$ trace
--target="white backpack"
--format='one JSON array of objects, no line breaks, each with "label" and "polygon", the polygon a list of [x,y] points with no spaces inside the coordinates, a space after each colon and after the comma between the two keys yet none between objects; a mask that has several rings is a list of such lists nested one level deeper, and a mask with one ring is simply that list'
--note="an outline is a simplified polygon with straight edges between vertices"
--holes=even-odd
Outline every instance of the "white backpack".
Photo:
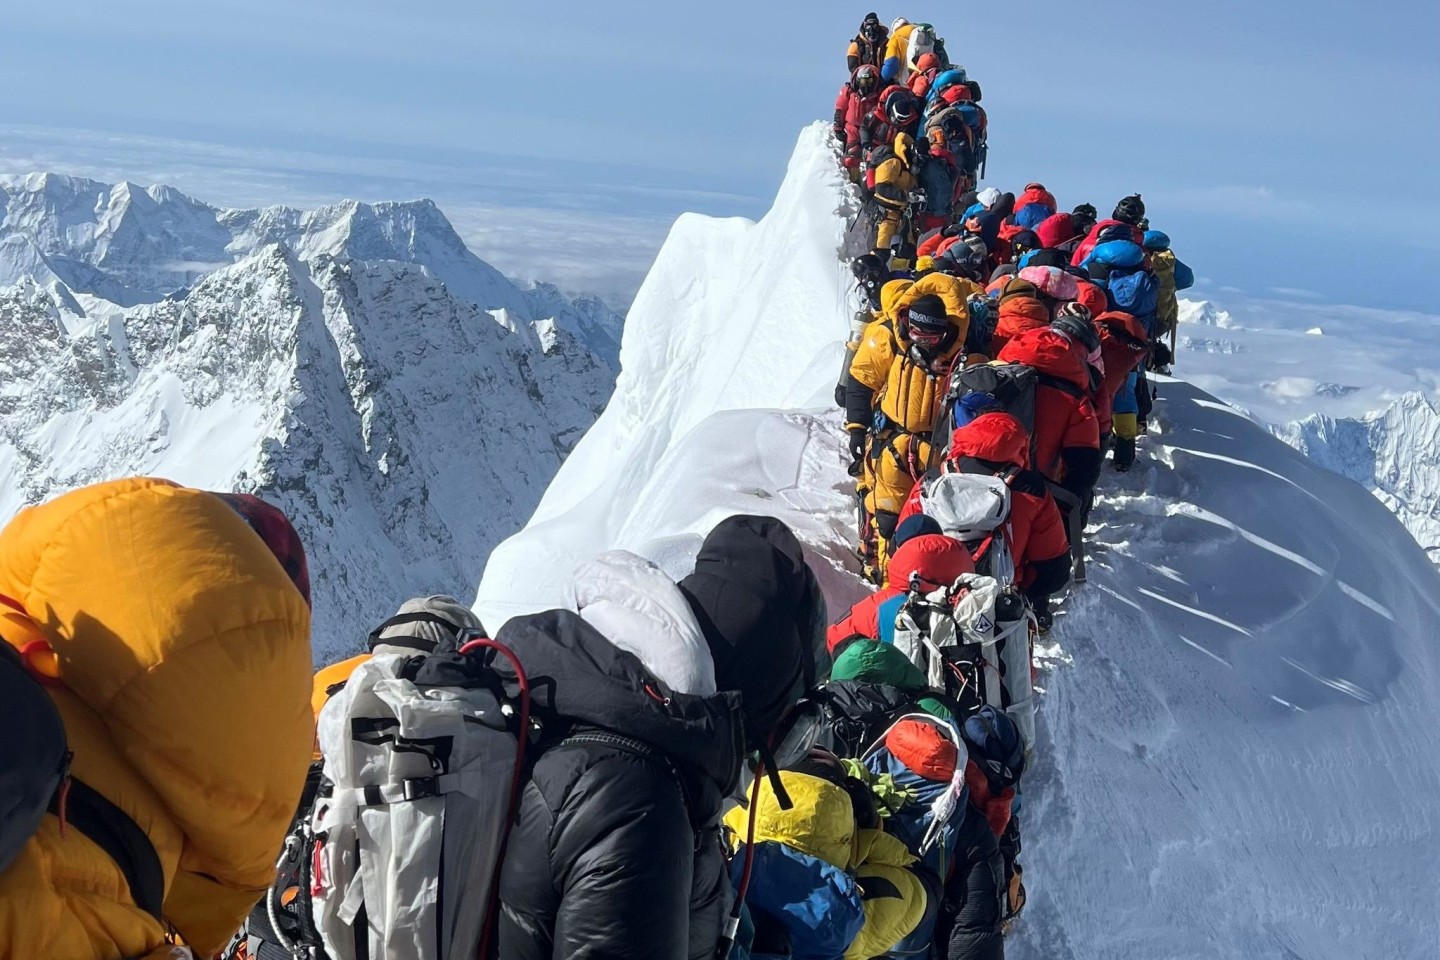
[{"label": "white backpack", "polygon": [[[317,728],[325,775],[310,820],[309,842],[314,845],[310,913],[329,959],[472,960],[492,922],[503,850],[513,815],[523,763],[523,746],[514,731],[529,726],[528,686],[516,660],[522,695],[513,701],[496,695],[505,688],[480,656],[451,656],[443,666],[450,672],[427,672],[437,658],[378,655],[359,665],[321,712]],[[510,652],[486,639],[478,643]]]},{"label": "white backpack", "polygon": [[1008,523],[1011,509],[1011,490],[1003,478],[986,474],[942,473],[926,481],[921,492],[921,512],[937,521],[944,534],[964,542],[974,551],[976,545],[989,541],[982,553],[980,562],[986,574],[997,579],[1004,588],[1013,585],[1015,577],[1014,561],[1010,552]]},{"label": "white backpack", "polygon": [[933,26],[927,23],[920,23],[915,25],[909,37],[907,51],[907,68],[912,71],[918,69],[917,65],[920,57],[927,53],[934,52],[936,44],[936,37]]},{"label": "white backpack", "polygon": [[[1035,726],[1030,641],[1034,615],[1021,595],[1005,588],[993,577],[966,573],[952,586],[921,595],[913,592],[900,607],[895,620],[894,645],[925,673],[930,687],[945,691],[973,709],[988,704],[1008,714],[1017,725],[1028,750],[1033,749]],[[947,666],[969,665],[958,684]]]}]

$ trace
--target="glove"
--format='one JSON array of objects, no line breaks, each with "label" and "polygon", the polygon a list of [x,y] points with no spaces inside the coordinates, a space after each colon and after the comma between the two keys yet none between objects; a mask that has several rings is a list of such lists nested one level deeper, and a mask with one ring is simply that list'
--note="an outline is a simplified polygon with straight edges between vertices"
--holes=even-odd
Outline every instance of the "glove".
[{"label": "glove", "polygon": [[858,463],[864,458],[867,440],[867,432],[864,428],[853,427],[848,430],[849,439],[848,446],[852,462]]},{"label": "glove", "polygon": [[1005,914],[1002,919],[1002,928],[1006,933],[1011,929],[1026,905],[1027,893],[1023,883],[1023,869],[1019,863],[1013,863],[1013,872],[1008,881],[1006,895],[1007,902]]},{"label": "glove", "polygon": [[844,144],[845,139],[845,125],[837,123],[832,128],[835,139]]}]

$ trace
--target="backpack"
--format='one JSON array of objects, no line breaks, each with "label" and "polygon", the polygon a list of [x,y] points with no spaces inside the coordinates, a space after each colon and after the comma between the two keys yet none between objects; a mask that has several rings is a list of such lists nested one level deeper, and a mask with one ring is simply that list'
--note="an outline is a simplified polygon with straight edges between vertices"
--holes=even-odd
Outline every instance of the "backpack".
[{"label": "backpack", "polygon": [[1152,334],[1159,297],[1158,282],[1152,273],[1142,268],[1123,269],[1115,268],[1110,273],[1106,283],[1114,308],[1132,314],[1145,325],[1147,332]]},{"label": "backpack", "polygon": [[1006,533],[1011,509],[1010,489],[1004,478],[992,475],[964,473],[942,473],[923,481],[921,492],[921,508],[923,513],[939,522],[943,533],[964,543],[971,552],[976,565],[976,572],[995,579],[1005,587],[1014,583],[1015,567]]},{"label": "backpack", "polygon": [[865,189],[867,196],[874,193],[876,185],[875,180],[877,168],[885,162],[896,157],[895,151],[890,143],[883,143],[873,148],[866,160],[865,169]]},{"label": "backpack", "polygon": [[69,753],[64,725],[54,703],[27,666],[20,652],[4,638],[0,638],[0,703],[4,703],[10,733],[0,745],[0,810],[5,811],[0,823],[0,873],[9,866],[39,827],[67,775]]},{"label": "backpack", "polygon": [[[360,664],[320,711],[317,736],[324,759],[313,765],[302,808],[278,866],[278,880],[262,905],[280,945],[294,954],[340,960],[382,957],[404,960],[472,958],[492,949],[500,867],[522,784],[526,743],[516,734],[530,727],[529,683],[516,657],[494,640],[478,639],[428,655],[379,654]],[[496,654],[509,660],[519,692],[512,696],[493,662]]]},{"label": "backpack", "polygon": [[823,720],[816,743],[843,758],[857,758],[901,716],[915,710],[916,694],[893,685],[859,680],[831,680],[816,689],[813,695],[821,705]]},{"label": "backpack", "polygon": [[934,52],[937,43],[937,39],[933,25],[926,23],[915,24],[909,37],[906,55],[906,66],[913,70],[920,57],[927,53]]},{"label": "backpack", "polygon": [[894,616],[893,643],[923,670],[934,686],[947,692],[961,707],[961,716],[967,716],[988,704],[1008,714],[1015,723],[1029,749],[1033,744],[1035,735],[1031,640],[1035,616],[1023,596],[991,577],[969,573],[954,586],[923,593],[916,589],[904,596]]},{"label": "backpack", "polygon": [[[954,368],[948,389],[942,401],[933,436],[941,455],[931,460],[937,464],[945,459],[953,431],[973,419],[970,405],[962,402],[973,395],[986,395],[978,398],[990,410],[1000,409],[1016,418],[1032,436],[1036,401],[1035,392],[1042,376],[1033,368],[1023,364],[988,363]],[[932,468],[931,475],[938,475],[938,468]]]}]

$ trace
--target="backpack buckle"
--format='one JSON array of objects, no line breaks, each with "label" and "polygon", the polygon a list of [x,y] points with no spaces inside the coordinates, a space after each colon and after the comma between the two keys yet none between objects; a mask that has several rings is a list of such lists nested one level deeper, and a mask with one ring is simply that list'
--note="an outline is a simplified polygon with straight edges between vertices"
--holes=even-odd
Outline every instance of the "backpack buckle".
[{"label": "backpack buckle", "polygon": [[402,782],[402,792],[403,800],[410,801],[431,798],[439,795],[437,778],[433,777],[409,779]]}]

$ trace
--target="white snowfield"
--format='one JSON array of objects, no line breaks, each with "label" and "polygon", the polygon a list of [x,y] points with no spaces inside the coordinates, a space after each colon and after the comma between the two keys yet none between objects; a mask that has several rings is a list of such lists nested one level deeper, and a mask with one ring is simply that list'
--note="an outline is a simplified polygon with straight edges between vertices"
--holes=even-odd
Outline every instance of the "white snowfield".
[{"label": "white snowfield", "polygon": [[[1440,957],[1440,645],[1440,577],[1401,525],[1367,490],[1305,458],[1246,416],[1186,382],[1166,382],[1139,469],[1124,478],[1108,472],[1089,538],[1094,559],[1089,583],[1067,601],[1042,661],[1039,759],[1024,784],[1025,866],[1031,901],[1007,954],[1022,959],[1284,958],[1312,960]],[[865,591],[850,571],[851,500],[838,414],[829,403],[849,318],[847,269],[838,261],[850,205],[822,123],[804,131],[774,207],[759,224],[688,217],[678,222],[627,319],[617,395],[559,472],[528,527],[494,551],[476,605],[491,630],[509,616],[561,603],[566,578],[576,565],[607,548],[633,549],[682,574],[706,530],[727,513],[768,513],[790,522],[808,547],[835,615]]]}]

